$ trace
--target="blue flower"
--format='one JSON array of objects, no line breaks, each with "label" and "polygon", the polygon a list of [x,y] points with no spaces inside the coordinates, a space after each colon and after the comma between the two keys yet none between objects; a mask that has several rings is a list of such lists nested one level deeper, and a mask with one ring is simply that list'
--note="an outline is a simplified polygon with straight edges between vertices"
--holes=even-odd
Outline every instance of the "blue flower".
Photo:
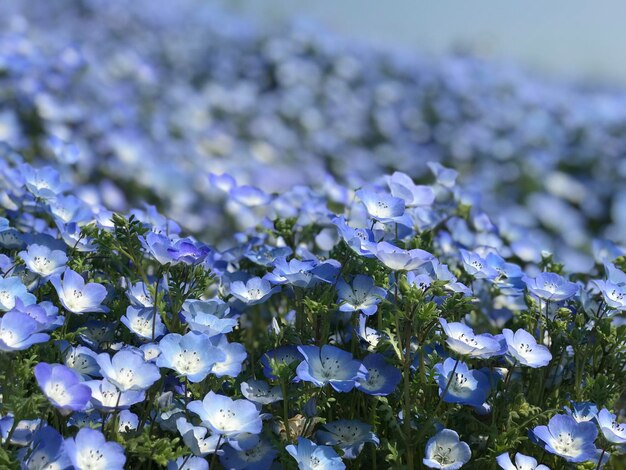
[{"label": "blue flower", "polygon": [[598,414],[596,418],[601,431],[603,434],[606,440],[614,444],[626,444],[626,424],[618,422],[615,414],[613,414],[604,407]]},{"label": "blue flower", "polygon": [[209,470],[209,464],[204,458],[191,456],[192,457],[186,456],[188,457],[180,457],[174,461],[175,460],[170,461],[167,466],[167,470]]},{"label": "blue flower", "polygon": [[435,199],[435,193],[430,186],[420,185],[416,185],[408,175],[404,173],[396,171],[391,176],[387,176],[386,180],[391,192],[392,196],[403,199],[407,207],[426,206],[432,205]]},{"label": "blue flower", "polygon": [[373,278],[368,276],[359,274],[354,277],[351,285],[347,284],[343,279],[339,279],[336,286],[338,297],[339,310],[343,312],[350,312],[359,311],[366,315],[373,315],[377,310],[379,302],[386,297],[387,291],[380,287],[375,286]]},{"label": "blue flower", "polygon": [[23,468],[31,470],[66,469],[71,468],[71,461],[65,451],[63,438],[57,430],[50,426],[42,426],[34,435],[33,439],[26,454],[28,456],[23,463]]},{"label": "blue flower", "polygon": [[538,426],[533,429],[532,433],[544,448],[547,451],[563,458],[570,462],[583,462],[596,458],[597,450],[594,443],[598,433],[595,423],[589,422],[578,422],[569,415],[555,415],[550,420],[547,426]]},{"label": "blue flower", "polygon": [[265,275],[264,278],[275,284],[290,284],[297,287],[304,288],[310,288],[316,285],[320,282],[333,283],[340,269],[339,263],[335,260],[328,260],[321,262],[315,259],[304,260],[292,259],[288,262],[283,258],[278,258],[274,264],[274,271]]},{"label": "blue flower", "polygon": [[425,456],[423,460],[423,464],[430,468],[450,470],[456,470],[460,468],[470,460],[471,456],[471,451],[467,443],[460,441],[459,435],[455,431],[448,429],[443,429],[428,440],[425,450]]},{"label": "blue flower", "polygon": [[458,322],[449,323],[442,317],[439,321],[443,329],[447,336],[446,342],[451,349],[461,355],[470,357],[481,358],[489,358],[495,356],[504,354],[506,350],[506,344],[498,338],[488,334],[482,334],[476,335],[470,327],[462,323]]},{"label": "blue flower", "polygon": [[183,417],[179,417],[176,421],[177,428],[182,437],[185,444],[191,451],[193,455],[203,457],[217,451],[220,444],[220,435],[216,434],[207,436],[208,431],[206,427],[198,426],[194,426]]},{"label": "blue flower", "polygon": [[174,370],[179,374],[187,377],[189,381],[195,383],[204,380],[211,371],[215,363],[226,360],[226,354],[220,349],[213,346],[210,338],[202,333],[194,332],[189,332],[183,336],[173,333],[167,335],[160,340],[159,347],[161,352],[156,362],[157,366],[169,368]]},{"label": "blue flower", "polygon": [[30,244],[26,251],[22,251],[18,254],[25,263],[28,268],[33,272],[45,278],[52,275],[59,274],[63,271],[68,260],[64,251],[59,250],[55,250],[47,246],[38,244]]},{"label": "blue flower", "polygon": [[338,392],[347,392],[353,389],[357,380],[366,378],[367,371],[361,362],[354,359],[350,353],[333,346],[328,345],[324,345],[320,348],[316,346],[297,346],[300,353],[304,356],[304,360],[299,364],[296,371],[299,378],[304,381],[312,383],[319,387],[329,384]]},{"label": "blue flower", "polygon": [[6,312],[16,307],[16,299],[20,299],[23,305],[30,305],[36,303],[36,297],[31,292],[30,294],[20,278],[15,276],[6,278],[0,277],[0,311]]},{"label": "blue flower", "polygon": [[[119,414],[118,427],[118,432],[122,434],[131,433],[138,430],[139,424],[139,417],[134,413],[124,408]],[[111,415],[110,418],[114,418]]]},{"label": "blue flower", "polygon": [[75,347],[71,346],[66,342],[60,342],[59,345],[64,357],[64,362],[66,366],[71,368],[81,375],[84,379],[88,380],[92,377],[100,376],[100,367],[97,362],[97,354],[87,347],[79,345]]},{"label": "blue flower", "polygon": [[547,366],[552,359],[552,355],[547,347],[537,343],[536,339],[529,333],[522,329],[519,329],[515,332],[504,328],[503,333],[508,349],[508,353],[518,362],[523,365],[533,368],[537,368]]},{"label": "blue flower", "polygon": [[216,298],[204,301],[202,300],[189,299],[184,302],[181,314],[191,330],[203,333],[210,337],[231,332],[237,324],[237,319],[225,316],[230,312],[230,307],[220,299]]},{"label": "blue flower", "polygon": [[530,293],[543,300],[556,302],[566,300],[574,296],[579,291],[579,286],[575,283],[567,281],[562,277],[555,273],[543,272],[533,279],[523,275],[522,279]]},{"label": "blue flower", "polygon": [[276,380],[279,378],[273,374],[277,371],[272,370],[272,361],[278,366],[299,364],[304,358],[303,356],[296,346],[286,345],[266,352],[262,355],[261,361],[265,377],[271,380]]},{"label": "blue flower", "polygon": [[385,396],[390,394],[394,391],[401,380],[402,376],[401,372],[395,367],[387,362],[386,358],[381,354],[370,354],[363,359],[363,365],[367,371],[367,377],[357,379],[356,388],[366,394],[377,396]]},{"label": "blue flower", "polygon": [[286,451],[297,461],[299,470],[309,470],[313,468],[323,470],[340,470],[345,469],[345,465],[339,456],[332,447],[321,445],[318,446],[311,441],[302,437],[298,437],[298,441],[297,446],[292,444],[285,447]]},{"label": "blue flower", "polygon": [[616,284],[610,281],[594,280],[593,283],[597,286],[600,291],[607,306],[613,309],[619,310],[621,311],[626,310],[626,286]]},{"label": "blue flower", "polygon": [[515,465],[512,461],[508,453],[504,453],[495,458],[500,468],[507,470],[551,470],[545,465],[539,464],[535,458],[517,452],[515,456]]},{"label": "blue flower", "polygon": [[211,337],[211,343],[221,351],[225,358],[216,362],[211,369],[211,373],[218,377],[222,377],[227,376],[232,377],[236,377],[240,374],[243,367],[243,362],[247,358],[247,353],[244,346],[239,343],[230,343],[225,335],[221,335],[217,336]]},{"label": "blue flower", "polygon": [[490,266],[488,262],[476,253],[460,249],[461,257],[466,272],[477,279],[483,279],[494,280],[499,276],[499,272],[491,266]]},{"label": "blue flower", "polygon": [[324,424],[316,434],[318,441],[326,445],[337,447],[343,451],[343,458],[354,459],[358,456],[367,442],[379,445],[379,439],[371,430],[371,425],[355,420],[340,419],[335,421]]},{"label": "blue flower", "polygon": [[238,281],[233,282],[230,286],[230,291],[233,296],[248,305],[254,305],[265,302],[272,294],[280,291],[280,287],[276,286],[273,288],[268,280],[257,277],[253,277],[246,282]]},{"label": "blue flower", "polygon": [[38,304],[23,305],[22,301],[18,298],[16,298],[16,304],[13,311],[18,312],[25,313],[37,322],[37,328],[39,332],[47,331],[51,331],[63,325],[64,320],[63,316],[58,315],[58,308],[48,301],[45,301]]},{"label": "blue flower", "polygon": [[261,405],[265,405],[280,401],[283,399],[282,391],[280,386],[271,387],[267,382],[260,380],[249,380],[246,382],[242,382],[240,388],[243,396],[247,399],[253,402]]},{"label": "blue flower", "polygon": [[405,250],[384,241],[372,246],[373,252],[378,259],[386,266],[392,270],[397,271],[411,271],[434,259],[433,255],[425,251],[420,249]]},{"label": "blue flower", "polygon": [[219,458],[224,468],[235,470],[269,470],[279,452],[266,440],[261,439],[256,446],[246,450],[238,450],[230,446],[225,446],[222,453]]},{"label": "blue flower", "polygon": [[402,216],[405,210],[405,202],[403,199],[381,192],[376,192],[363,189],[355,192],[357,196],[365,206],[369,215],[373,218],[381,222],[388,222]]},{"label": "blue flower", "polygon": [[574,418],[578,422],[582,422],[591,421],[595,419],[598,413],[598,408],[594,403],[590,402],[575,402],[571,402],[572,407],[571,411],[568,407],[564,407],[566,413]]},{"label": "blue flower", "polygon": [[160,315],[155,311],[156,309],[152,307],[136,308],[138,307],[128,306],[125,315],[120,318],[121,323],[128,327],[129,330],[140,338],[146,340],[153,340],[163,335],[167,332]]},{"label": "blue flower", "polygon": [[126,410],[131,406],[144,400],[145,398],[145,392],[142,390],[133,390],[121,391],[114,385],[106,379],[100,380],[90,380],[83,383],[91,389],[91,401],[95,408],[104,412],[112,412],[116,410]]},{"label": "blue flower", "polygon": [[25,313],[14,311],[9,311],[0,318],[0,351],[8,351],[6,352],[25,350],[34,344],[47,342],[50,337],[48,334],[38,332],[40,327],[36,320],[35,320]]},{"label": "blue flower", "polygon": [[335,224],[342,238],[349,247],[359,255],[367,257],[374,257],[374,253],[370,252],[370,247],[375,244],[375,238],[373,232],[370,230],[362,228],[353,228],[347,224],[345,218],[342,216],[333,219],[333,224]]},{"label": "blue flower", "polygon": [[63,279],[58,275],[52,276],[50,280],[57,292],[59,299],[65,308],[72,313],[79,314],[91,312],[105,312],[109,310],[101,304],[107,294],[107,290],[103,285],[96,283],[85,283],[84,279],[76,272],[68,268],[63,275]]},{"label": "blue flower", "polygon": [[61,414],[66,415],[74,411],[80,411],[85,409],[91,397],[91,389],[81,382],[81,378],[79,374],[64,365],[56,364],[50,364],[42,362],[38,364],[34,367],[34,373],[38,384],[43,393],[54,406],[58,409]]},{"label": "blue flower", "polygon": [[[233,400],[227,396],[216,394],[211,391],[205,397],[202,401],[196,400],[191,402],[187,405],[187,409],[198,416],[201,420],[201,424],[209,429],[212,433],[222,436],[227,439],[236,441],[248,438],[247,434],[258,435],[262,429],[262,422],[260,413],[255,404],[247,400],[242,399],[238,400]],[[253,445],[257,445],[255,441]]]},{"label": "blue flower", "polygon": [[148,389],[151,386],[161,377],[157,366],[144,360],[142,353],[129,350],[121,350],[112,357],[106,353],[102,353],[98,355],[96,360],[100,366],[103,377],[116,386],[120,391],[127,391],[131,390],[140,391]]},{"label": "blue flower", "polygon": [[126,460],[123,447],[115,442],[107,442],[103,434],[99,431],[88,428],[82,428],[78,432],[75,438],[67,438],[64,443],[65,450],[72,463],[76,469],[85,470],[89,469],[116,470],[123,470]]},{"label": "blue flower", "polygon": [[470,370],[466,364],[451,358],[447,358],[443,363],[439,363],[434,366],[437,376],[437,380],[439,387],[439,394],[441,397],[448,386],[447,393],[443,396],[443,401],[450,403],[458,403],[478,407],[482,406],[490,392],[490,386],[489,379],[486,374],[478,370]]},{"label": "blue flower", "polygon": [[34,168],[28,164],[22,164],[19,168],[21,174],[24,179],[26,189],[35,197],[45,200],[52,200],[59,194],[67,189],[68,185],[61,182],[60,175],[57,170],[49,166],[38,168]]}]

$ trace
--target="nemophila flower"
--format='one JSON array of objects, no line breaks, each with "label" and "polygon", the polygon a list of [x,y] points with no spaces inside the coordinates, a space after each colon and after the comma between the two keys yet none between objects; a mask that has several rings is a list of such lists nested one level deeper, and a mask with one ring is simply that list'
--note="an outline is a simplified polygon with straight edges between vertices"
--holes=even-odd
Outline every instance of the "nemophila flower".
[{"label": "nemophila flower", "polygon": [[372,251],[379,260],[389,268],[395,271],[408,271],[416,269],[425,263],[434,259],[433,255],[423,250],[419,249],[405,250],[384,241],[372,246]]},{"label": "nemophila flower", "polygon": [[363,228],[355,228],[348,225],[344,217],[343,216],[332,219],[332,221],[338,229],[340,235],[348,246],[359,255],[367,257],[374,257],[374,253],[370,251],[370,246],[376,242],[373,232],[371,230]]},{"label": "nemophila flower", "polygon": [[156,361],[157,366],[169,368],[174,370],[179,374],[188,378],[189,381],[195,383],[204,380],[211,371],[215,364],[226,359],[226,355],[221,349],[214,346],[208,336],[197,332],[189,332],[183,336],[175,333],[171,333],[162,338],[158,345],[161,352]]},{"label": "nemophila flower", "polygon": [[551,470],[545,465],[539,464],[535,458],[517,452],[515,456],[515,463],[513,463],[508,453],[504,453],[495,458],[500,468],[507,470]]},{"label": "nemophila flower", "polygon": [[28,164],[22,164],[19,169],[21,175],[24,179],[24,183],[27,190],[35,197],[45,200],[51,200],[68,188],[68,185],[61,182],[60,175],[57,170],[50,166],[35,168]]},{"label": "nemophila flower", "polygon": [[122,434],[137,431],[139,424],[139,417],[134,413],[130,411],[125,409],[119,413],[118,428],[118,432]]},{"label": "nemophila flower", "polygon": [[552,358],[550,351],[546,346],[537,343],[536,339],[529,333],[521,328],[514,332],[508,329],[504,329],[503,333],[508,348],[508,352],[513,358],[516,361],[523,365],[533,368],[543,367],[549,364]]},{"label": "nemophila flower", "polygon": [[521,277],[524,283],[525,283],[530,293],[543,300],[556,302],[566,300],[574,296],[579,291],[579,286],[575,283],[567,281],[562,277],[555,273],[543,272],[533,279],[526,276]]},{"label": "nemophila flower", "polygon": [[160,354],[160,349],[158,344],[154,343],[147,343],[140,346],[139,349],[143,354],[145,360],[149,362],[155,362],[157,358]]},{"label": "nemophila flower", "polygon": [[392,196],[403,199],[407,207],[424,206],[429,206],[435,201],[435,194],[433,190],[430,186],[420,185],[416,185],[408,175],[404,173],[396,171],[390,176],[386,177],[387,183],[390,189]]},{"label": "nemophila flower", "polygon": [[0,311],[6,312],[15,308],[16,303],[16,299],[20,299],[23,305],[30,305],[36,302],[36,297],[31,292],[30,294],[20,278],[15,276],[7,277],[6,278],[0,277]]},{"label": "nemophila flower", "polygon": [[127,288],[126,294],[129,300],[133,306],[138,308],[145,307],[153,307],[154,301],[146,286],[143,282],[138,282],[134,284]]},{"label": "nemophila flower", "polygon": [[38,304],[23,305],[22,301],[18,297],[14,308],[12,311],[24,313],[36,321],[38,326],[37,328],[39,332],[52,331],[63,325],[64,320],[63,316],[58,315],[58,308],[48,301],[45,301]]},{"label": "nemophila flower", "polygon": [[204,458],[192,456],[191,457],[187,456],[188,457],[180,457],[174,461],[175,460],[170,461],[167,466],[167,470],[209,470],[209,464]]},{"label": "nemophila flower", "polygon": [[594,280],[593,282],[600,291],[607,306],[613,309],[620,310],[626,310],[626,286],[621,286],[610,281]]},{"label": "nemophila flower", "polygon": [[447,337],[446,342],[451,349],[461,355],[465,356],[481,358],[487,358],[503,354],[506,350],[505,346],[496,338],[488,334],[482,334],[476,335],[470,327],[462,323],[458,322],[449,323],[442,317],[439,321]]},{"label": "nemophila flower", "polygon": [[278,258],[274,264],[274,271],[265,275],[264,278],[275,284],[289,284],[297,287],[306,288],[311,288],[320,282],[333,283],[340,270],[340,264],[335,260],[328,260],[321,262],[315,259],[304,260],[292,259],[288,262],[283,258]]},{"label": "nemophila flower", "polygon": [[[236,441],[248,438],[248,434],[257,435],[262,431],[262,422],[260,413],[255,404],[245,399],[233,400],[226,396],[209,392],[202,401],[196,400],[191,402],[187,405],[187,409],[201,418],[201,424],[206,427],[215,435],[220,435],[229,440]],[[257,443],[255,441],[251,447]]]},{"label": "nemophila flower", "polygon": [[366,315],[373,315],[377,310],[378,303],[386,297],[387,291],[380,287],[375,286],[373,278],[359,274],[354,277],[351,284],[347,284],[343,279],[339,279],[336,286],[338,297],[339,310],[345,312],[359,311]]},{"label": "nemophila flower", "polygon": [[125,315],[119,319],[133,333],[142,339],[147,340],[158,338],[167,332],[166,328],[162,321],[161,316],[157,313],[155,308],[151,307],[140,308],[128,306]]},{"label": "nemophila flower", "polygon": [[461,257],[465,271],[470,275],[477,279],[484,279],[493,280],[499,275],[498,271],[491,266],[489,264],[486,260],[476,253],[460,249]]},{"label": "nemophila flower", "polygon": [[619,423],[615,415],[605,408],[603,408],[597,415],[596,419],[602,433],[607,441],[616,444],[626,444],[626,423]]},{"label": "nemophila flower", "polygon": [[161,376],[157,366],[144,360],[142,353],[129,350],[121,350],[111,357],[108,353],[102,353],[97,356],[97,361],[100,366],[100,370],[103,377],[120,389],[118,390],[125,391],[133,390],[138,391],[146,390],[156,382]]},{"label": "nemophila flower", "polygon": [[336,421],[325,423],[322,427],[316,434],[318,441],[323,444],[339,448],[343,453],[342,458],[354,459],[359,455],[363,448],[365,443],[371,443],[379,446],[379,439],[371,430],[371,425],[355,420],[340,419]]},{"label": "nemophila flower", "polygon": [[225,335],[220,335],[218,336],[211,337],[211,342],[215,347],[219,349],[224,356],[224,358],[215,362],[210,372],[217,377],[222,377],[227,376],[232,377],[236,377],[242,372],[243,364],[247,356],[246,348],[241,343],[229,342]]},{"label": "nemophila flower", "polygon": [[274,364],[278,367],[285,366],[293,366],[294,368],[305,358],[296,346],[286,345],[266,352],[262,355],[261,360],[265,377],[271,380],[276,380],[279,378],[274,374],[278,371],[273,370],[272,364]]},{"label": "nemophila flower", "polygon": [[405,210],[405,201],[400,198],[392,196],[386,193],[367,190],[362,189],[356,192],[357,196],[365,206],[368,213],[371,217],[379,221],[384,222],[391,221],[403,215]]},{"label": "nemophila flower", "polygon": [[594,444],[598,432],[595,424],[591,422],[578,422],[570,416],[566,415],[555,415],[550,420],[547,426],[537,426],[532,431],[533,434],[545,450],[563,458],[570,462],[583,462],[596,458],[597,449]]},{"label": "nemophila flower", "polygon": [[67,256],[64,251],[52,249],[48,246],[36,244],[30,244],[26,251],[19,252],[20,257],[31,271],[45,278],[49,276],[62,273],[68,260]]},{"label": "nemophila flower", "polygon": [[448,429],[443,429],[428,440],[425,450],[425,456],[423,460],[423,464],[430,468],[450,470],[457,470],[467,463],[471,457],[471,451],[467,443],[460,441],[459,435],[455,431]]},{"label": "nemophila flower", "polygon": [[223,447],[223,453],[218,457],[224,468],[235,470],[269,470],[279,452],[267,440],[261,439],[256,446],[246,450],[238,450],[228,445]]},{"label": "nemophila flower", "polygon": [[206,301],[193,299],[185,300],[181,314],[191,330],[203,333],[210,337],[231,332],[237,326],[237,318],[225,317],[230,311],[230,307],[220,299],[215,298]]},{"label": "nemophila flower", "polygon": [[103,434],[99,431],[88,428],[82,428],[78,432],[75,438],[69,438],[65,440],[64,445],[65,450],[72,463],[77,470],[123,470],[126,460],[123,447],[115,442],[107,442]]},{"label": "nemophila flower", "polygon": [[426,162],[429,168],[435,177],[437,181],[437,183],[447,188],[452,188],[455,186],[458,173],[456,170],[449,168],[445,167],[439,163],[430,161],[432,162]]},{"label": "nemophila flower", "polygon": [[571,416],[578,422],[582,422],[591,421],[595,419],[598,413],[598,408],[594,403],[590,402],[575,402],[571,401],[572,409],[565,407],[564,408],[567,414]]},{"label": "nemophila flower", "polygon": [[254,305],[265,302],[269,297],[281,289],[277,286],[273,287],[268,280],[257,277],[253,277],[246,282],[238,281],[233,282],[230,286],[230,291],[232,295],[247,305]]},{"label": "nemophila flower", "polygon": [[168,264],[176,264],[178,257],[178,252],[173,247],[173,241],[164,235],[153,232],[148,232],[144,237],[140,239],[142,245],[148,254],[161,264],[165,265]]},{"label": "nemophila flower", "polygon": [[91,389],[81,382],[81,378],[79,374],[64,365],[56,364],[50,364],[42,362],[35,366],[34,371],[35,377],[40,388],[49,401],[58,409],[61,414],[66,415],[74,411],[80,411],[85,409],[91,397]]},{"label": "nemophila flower", "polygon": [[255,207],[264,205],[270,202],[272,196],[270,196],[260,189],[253,186],[243,185],[241,186],[235,187],[229,190],[229,195],[231,199],[247,207]]},{"label": "nemophila flower", "polygon": [[78,223],[83,223],[89,221],[93,218],[93,212],[89,206],[82,200],[72,195],[68,195],[64,196],[58,196],[53,200],[48,203],[51,215],[62,223],[65,224],[73,222]]},{"label": "nemophila flower", "polygon": [[179,238],[174,241],[169,249],[170,254],[173,258],[174,264],[181,263],[181,262],[188,265],[193,265],[198,264],[205,260],[211,251],[209,247],[206,245],[190,238]]},{"label": "nemophila flower", "polygon": [[47,333],[39,333],[40,329],[39,324],[27,314],[17,311],[9,311],[0,318],[0,351],[7,351],[7,352],[24,350],[35,344],[47,342],[50,337]]},{"label": "nemophila flower", "polygon": [[347,392],[353,389],[357,380],[367,378],[367,370],[362,363],[357,360],[353,359],[352,354],[336,347],[324,344],[321,348],[316,346],[298,346],[298,349],[305,359],[299,364],[296,370],[298,378],[304,381],[312,383],[319,387],[329,384],[338,392]]},{"label": "nemophila flower", "polygon": [[299,470],[306,470],[321,469],[319,470],[346,469],[345,465],[339,456],[332,447],[323,445],[318,445],[307,439],[302,437],[298,437],[297,445],[291,444],[285,447],[288,453],[296,460]]},{"label": "nemophila flower", "polygon": [[7,441],[8,435],[14,424],[15,424],[15,429],[9,443],[19,446],[26,446],[32,442],[35,432],[42,426],[42,419],[26,420],[19,420],[16,425],[14,415],[9,414],[0,420],[0,428],[3,443]]},{"label": "nemophila flower", "polygon": [[77,314],[96,312],[105,312],[109,310],[101,304],[107,294],[106,288],[102,285],[97,283],[85,283],[83,277],[69,268],[64,271],[63,278],[59,275],[51,276],[50,281],[55,288],[61,302],[66,309],[71,312]]},{"label": "nemophila flower", "polygon": [[110,413],[116,410],[124,410],[137,403],[142,402],[145,398],[145,392],[142,390],[133,390],[121,391],[114,385],[106,379],[100,380],[90,380],[83,383],[91,389],[91,401],[93,405],[97,410]]},{"label": "nemophila flower", "polygon": [[68,224],[58,226],[61,237],[66,244],[73,249],[80,252],[91,252],[96,251],[97,248],[94,244],[93,238],[84,236],[84,234],[78,224],[72,222]]},{"label": "nemophila flower", "polygon": [[84,379],[88,380],[94,377],[100,376],[100,367],[97,361],[97,354],[87,347],[79,345],[75,347],[64,341],[58,343],[59,347],[63,356],[63,361],[65,365],[80,374]]},{"label": "nemophila flower", "polygon": [[249,380],[246,382],[242,382],[240,388],[243,395],[246,399],[258,404],[265,405],[280,401],[283,399],[282,391],[280,386],[271,387],[267,382],[260,380]]},{"label": "nemophila flower", "polygon": [[179,417],[176,421],[177,428],[182,437],[185,444],[194,455],[203,457],[217,451],[220,444],[220,435],[216,434],[207,436],[208,431],[206,427],[200,426],[194,426],[183,417]]},{"label": "nemophila flower", "polygon": [[395,367],[387,362],[385,358],[382,354],[370,354],[363,359],[362,363],[367,371],[366,377],[357,379],[355,387],[359,390],[369,395],[382,396],[388,395],[395,391],[397,386],[401,380],[402,376],[401,372]]},{"label": "nemophila flower", "polygon": [[112,323],[99,320],[88,320],[83,325],[79,333],[80,340],[90,348],[95,350],[102,349],[107,346],[113,341],[115,334],[115,327]]},{"label": "nemophila flower", "polygon": [[486,374],[478,370],[470,370],[466,364],[451,358],[447,358],[443,363],[439,363],[434,366],[437,376],[437,382],[439,386],[439,395],[442,396],[447,386],[447,390],[442,400],[449,403],[456,403],[479,407],[484,403],[490,391],[490,384],[489,379]]},{"label": "nemophila flower", "polygon": [[57,430],[50,426],[46,425],[37,430],[28,449],[23,449],[24,453],[23,468],[30,470],[53,470],[57,469],[61,470],[70,468],[72,464],[68,456],[65,451],[63,438]]}]

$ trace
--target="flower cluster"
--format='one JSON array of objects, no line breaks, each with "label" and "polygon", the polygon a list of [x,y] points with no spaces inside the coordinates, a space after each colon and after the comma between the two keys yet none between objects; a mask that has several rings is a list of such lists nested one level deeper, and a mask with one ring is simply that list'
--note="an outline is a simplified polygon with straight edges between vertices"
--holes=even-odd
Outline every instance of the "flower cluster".
[{"label": "flower cluster", "polygon": [[[620,468],[626,446],[626,250],[618,243],[590,239],[601,231],[622,241],[624,195],[593,172],[620,182],[620,171],[604,172],[624,153],[622,96],[618,94],[544,85],[517,71],[465,57],[434,62],[352,43],[300,22],[277,34],[191,0],[172,2],[71,1],[39,2],[27,10],[21,1],[0,3],[0,395],[0,468],[57,469],[167,468],[173,470],[312,468],[488,468],[519,469]],[[605,224],[611,202],[614,221]]]},{"label": "flower cluster", "polygon": [[[522,261],[480,207],[463,205],[450,183],[440,181],[440,171],[433,171],[433,183],[419,188],[403,173],[381,178],[357,191],[342,188],[348,197],[340,204],[311,189],[307,205],[298,201],[299,187],[259,202],[275,215],[257,228],[236,234],[232,247],[220,249],[183,234],[180,227],[151,208],[122,215],[84,201],[80,224],[55,217],[55,209],[72,191],[53,167],[32,167],[16,155],[6,161],[0,179],[5,196],[3,219],[0,333],[4,458],[28,467],[120,468],[151,463],[174,468],[264,469],[276,464],[301,468],[391,465],[453,469],[474,462],[490,462],[503,468],[560,468],[569,463],[605,464],[620,457],[626,438],[626,425],[621,422],[626,346],[620,294],[626,284],[625,259],[598,257],[594,271],[569,274],[546,253],[538,264]],[[289,219],[280,215],[290,203]],[[20,184],[33,174],[33,185]]]}]

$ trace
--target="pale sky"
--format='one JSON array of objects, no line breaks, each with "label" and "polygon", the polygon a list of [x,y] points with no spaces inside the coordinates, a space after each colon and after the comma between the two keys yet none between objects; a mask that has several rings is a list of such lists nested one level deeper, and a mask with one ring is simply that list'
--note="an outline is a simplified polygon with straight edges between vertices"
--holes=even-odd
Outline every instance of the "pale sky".
[{"label": "pale sky", "polygon": [[527,0],[523,1],[501,0],[387,0],[231,0],[224,3],[251,16],[271,22],[298,15],[314,18],[331,29],[351,36],[410,47],[419,51],[437,54],[452,50],[456,44],[480,51],[481,55],[510,60],[532,70],[568,78],[577,77],[597,79],[609,83],[626,85],[626,0]]}]

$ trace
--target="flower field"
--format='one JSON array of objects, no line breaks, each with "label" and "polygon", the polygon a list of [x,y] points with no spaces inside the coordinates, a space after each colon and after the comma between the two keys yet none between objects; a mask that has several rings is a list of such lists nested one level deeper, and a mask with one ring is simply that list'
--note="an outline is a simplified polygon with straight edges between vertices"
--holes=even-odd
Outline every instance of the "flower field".
[{"label": "flower field", "polygon": [[626,91],[543,80],[513,66],[460,55],[437,59],[344,38],[306,20],[271,29],[193,0],[175,2],[75,0],[44,2],[7,0],[0,9],[0,468],[40,470],[108,469],[495,469],[626,469],[626,189]]}]

